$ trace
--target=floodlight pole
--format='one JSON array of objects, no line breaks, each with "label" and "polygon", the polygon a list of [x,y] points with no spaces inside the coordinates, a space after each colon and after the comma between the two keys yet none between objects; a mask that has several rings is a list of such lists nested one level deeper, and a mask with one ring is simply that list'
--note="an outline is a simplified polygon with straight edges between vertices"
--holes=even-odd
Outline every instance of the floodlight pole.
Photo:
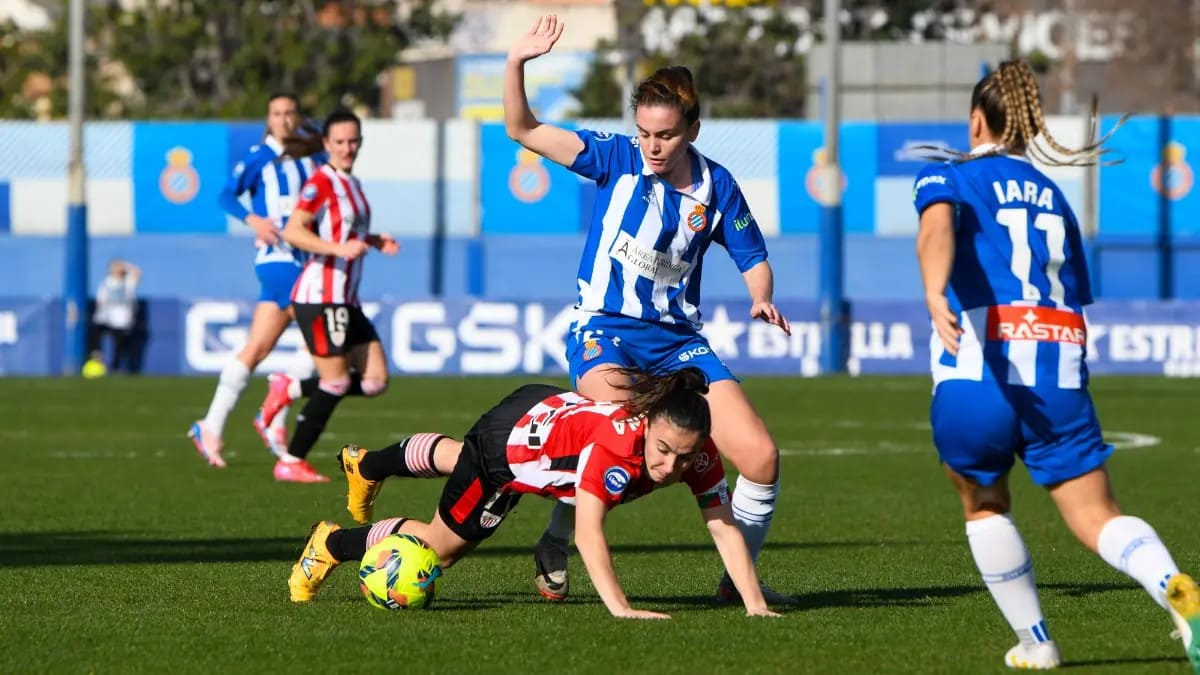
[{"label": "floodlight pole", "polygon": [[68,194],[66,231],[64,240],[65,254],[63,303],[65,319],[63,374],[78,375],[86,357],[88,326],[88,254],[87,215],[83,150],[84,103],[86,99],[84,61],[84,29],[85,13],[84,0],[71,0],[69,8],[69,105],[70,151],[68,169]]},{"label": "floodlight pole", "polygon": [[824,80],[824,163],[821,168],[820,197],[821,210],[819,252],[820,273],[819,280],[819,306],[821,334],[820,367],[823,374],[844,373],[847,367],[849,326],[849,311],[844,296],[844,241],[842,199],[842,174],[839,163],[840,89],[841,82],[840,21],[841,0],[824,0],[825,44],[828,51],[828,71]]}]

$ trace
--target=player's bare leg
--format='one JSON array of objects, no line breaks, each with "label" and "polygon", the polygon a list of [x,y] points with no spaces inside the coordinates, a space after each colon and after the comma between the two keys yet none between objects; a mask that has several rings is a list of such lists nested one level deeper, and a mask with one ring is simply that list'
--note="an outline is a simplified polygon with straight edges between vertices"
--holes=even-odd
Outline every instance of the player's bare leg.
[{"label": "player's bare leg", "polygon": [[[712,440],[722,455],[737,468],[739,474],[732,497],[734,519],[746,542],[752,557],[756,563],[772,522],[778,493],[779,457],[778,450],[765,425],[736,380],[721,380],[710,384],[707,397],[712,417]],[[718,584],[717,597],[720,602],[740,602],[740,597],[726,573]],[[798,600],[763,585],[763,594],[769,604],[795,604]]]}]

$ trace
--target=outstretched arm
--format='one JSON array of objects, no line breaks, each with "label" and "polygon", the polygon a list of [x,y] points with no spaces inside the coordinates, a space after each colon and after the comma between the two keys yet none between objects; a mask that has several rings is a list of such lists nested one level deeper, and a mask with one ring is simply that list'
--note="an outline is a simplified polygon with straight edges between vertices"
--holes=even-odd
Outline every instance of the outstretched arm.
[{"label": "outstretched arm", "polygon": [[668,614],[632,609],[617,579],[606,537],[603,530],[603,524],[607,511],[606,505],[596,496],[581,489],[576,489],[576,519],[575,542],[593,585],[612,615],[619,618],[656,619],[670,619]]},{"label": "outstretched arm", "polygon": [[503,89],[503,103],[506,132],[510,138],[535,153],[569,168],[584,148],[583,142],[572,132],[562,128],[540,122],[532,112],[525,89],[524,67],[526,62],[549,52],[562,33],[564,24],[559,23],[556,15],[538,16],[537,23],[511,48],[506,62]]},{"label": "outstretched arm", "polygon": [[769,609],[763,596],[758,576],[748,548],[742,535],[733,521],[731,506],[727,503],[702,510],[703,516],[724,565],[743,600],[747,616],[780,616]]}]

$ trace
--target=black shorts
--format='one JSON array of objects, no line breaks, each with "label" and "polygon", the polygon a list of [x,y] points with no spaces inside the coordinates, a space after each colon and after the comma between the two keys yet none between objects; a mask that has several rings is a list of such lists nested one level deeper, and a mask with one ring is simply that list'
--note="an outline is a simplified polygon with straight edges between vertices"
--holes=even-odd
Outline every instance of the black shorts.
[{"label": "black shorts", "polygon": [[459,459],[444,487],[439,505],[439,513],[442,519],[455,534],[470,542],[482,541],[492,535],[496,528],[516,505],[521,494],[503,490],[504,486],[513,480],[507,457],[507,441],[513,429],[524,415],[539,402],[550,396],[563,393],[568,390],[549,385],[533,384],[520,387],[479,418],[465,436]]},{"label": "black shorts", "polygon": [[346,354],[352,347],[380,340],[373,325],[363,312],[361,307],[341,304],[293,304],[295,319],[303,335],[309,352],[316,356],[340,356]]}]

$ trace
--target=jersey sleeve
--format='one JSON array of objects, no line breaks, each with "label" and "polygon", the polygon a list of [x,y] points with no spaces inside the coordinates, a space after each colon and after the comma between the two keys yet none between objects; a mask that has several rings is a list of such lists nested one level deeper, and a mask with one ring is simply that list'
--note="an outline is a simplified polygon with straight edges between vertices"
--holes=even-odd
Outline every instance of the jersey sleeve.
[{"label": "jersey sleeve", "polygon": [[767,252],[764,238],[758,224],[750,210],[749,206],[736,182],[730,179],[726,197],[717,203],[721,213],[720,223],[711,236],[714,241],[725,247],[740,272],[744,273],[759,263],[767,259]]},{"label": "jersey sleeve", "polygon": [[305,211],[315,215],[321,211],[332,192],[332,187],[327,176],[319,171],[307,180],[301,190],[300,197],[296,203],[295,209]]},{"label": "jersey sleeve", "polygon": [[620,456],[606,446],[597,444],[592,446],[587,462],[577,479],[576,489],[585,491],[597,497],[610,509],[621,503],[626,489],[631,483],[635,469],[628,458]]},{"label": "jersey sleeve", "polygon": [[914,182],[913,195],[914,206],[918,215],[931,205],[938,203],[958,204],[961,200],[954,179],[953,165],[945,162],[928,165],[921,170]]},{"label": "jersey sleeve", "polygon": [[682,481],[689,486],[701,510],[724,504],[730,503],[730,492],[720,456],[711,438],[682,476]]},{"label": "jersey sleeve", "polygon": [[218,197],[219,204],[229,215],[244,221],[252,212],[240,202],[240,197],[252,189],[262,169],[271,158],[268,153],[259,151],[260,146],[256,146],[235,166],[231,176],[226,183]]},{"label": "jersey sleeve", "polygon": [[638,151],[631,137],[605,132],[579,129],[576,133],[584,145],[583,150],[576,156],[575,161],[567,168],[577,174],[594,181],[601,187],[605,186],[613,175],[631,172],[633,167],[633,154]]}]

